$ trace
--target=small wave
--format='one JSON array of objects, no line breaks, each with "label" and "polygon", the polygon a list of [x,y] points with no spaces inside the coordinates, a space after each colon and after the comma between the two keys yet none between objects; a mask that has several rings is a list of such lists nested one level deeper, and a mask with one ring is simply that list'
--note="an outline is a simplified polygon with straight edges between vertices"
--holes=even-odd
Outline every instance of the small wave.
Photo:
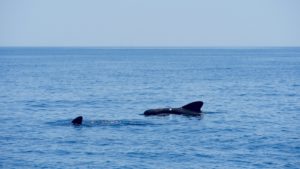
[{"label": "small wave", "polygon": [[93,121],[84,121],[83,124],[85,126],[115,126],[113,127],[120,126],[142,126],[157,125],[155,124],[147,121],[137,120],[97,120]]},{"label": "small wave", "polygon": [[47,125],[54,126],[68,126],[72,125],[71,120],[72,119],[68,120],[59,120],[50,122],[46,122]]},{"label": "small wave", "polygon": [[222,114],[226,112],[214,111],[206,111],[202,113],[207,114]]}]

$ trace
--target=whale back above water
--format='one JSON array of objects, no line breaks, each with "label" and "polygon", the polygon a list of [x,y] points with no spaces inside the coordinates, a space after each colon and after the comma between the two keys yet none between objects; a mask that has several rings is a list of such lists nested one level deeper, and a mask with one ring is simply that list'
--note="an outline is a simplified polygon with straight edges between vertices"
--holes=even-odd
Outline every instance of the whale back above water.
[{"label": "whale back above water", "polygon": [[201,115],[201,109],[203,105],[203,102],[201,101],[196,101],[191,103],[190,103],[179,108],[166,108],[150,109],[145,111],[144,114],[145,116],[158,115],[166,115],[173,114],[182,115],[193,116],[197,116]]}]

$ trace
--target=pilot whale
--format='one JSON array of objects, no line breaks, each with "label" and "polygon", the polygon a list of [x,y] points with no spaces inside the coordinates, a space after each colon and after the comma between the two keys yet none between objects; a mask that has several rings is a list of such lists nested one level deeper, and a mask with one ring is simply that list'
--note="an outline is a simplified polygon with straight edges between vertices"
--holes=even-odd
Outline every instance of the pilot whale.
[{"label": "pilot whale", "polygon": [[[160,115],[165,115],[174,114],[178,115],[195,116],[200,116],[202,111],[201,110],[203,103],[202,101],[197,101],[193,102],[178,108],[164,108],[150,109],[145,111],[144,114],[145,116]],[[83,121],[83,117],[81,116],[79,116],[72,120],[72,124],[75,125],[81,125]]]},{"label": "pilot whale", "polygon": [[201,101],[196,101],[194,102],[193,102],[178,108],[164,108],[150,109],[145,111],[144,114],[145,116],[160,115],[166,115],[173,114],[180,115],[193,116],[197,116],[201,115],[201,109],[203,105],[203,102]]}]

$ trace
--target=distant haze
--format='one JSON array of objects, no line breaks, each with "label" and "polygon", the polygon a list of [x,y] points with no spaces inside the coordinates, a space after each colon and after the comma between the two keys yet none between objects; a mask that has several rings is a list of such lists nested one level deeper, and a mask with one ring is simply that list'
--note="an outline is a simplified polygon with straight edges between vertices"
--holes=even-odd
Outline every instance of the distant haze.
[{"label": "distant haze", "polygon": [[164,47],[173,46],[226,46],[300,46],[300,0],[0,0],[0,46],[110,46],[127,47],[160,46]]}]

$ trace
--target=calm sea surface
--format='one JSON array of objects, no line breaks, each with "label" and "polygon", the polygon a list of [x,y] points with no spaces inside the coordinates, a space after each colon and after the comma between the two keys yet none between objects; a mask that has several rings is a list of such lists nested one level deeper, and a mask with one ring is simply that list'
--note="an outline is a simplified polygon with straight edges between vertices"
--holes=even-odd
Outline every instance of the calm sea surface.
[{"label": "calm sea surface", "polygon": [[[0,48],[0,168],[120,168],[124,169],[137,168],[168,168],[173,169],[194,168],[300,168],[300,48],[231,48],[219,49],[215,48],[159,49],[67,48]],[[164,107],[179,107],[195,100],[204,100],[203,113],[202,117],[188,117],[173,115],[162,117],[145,117],[141,115],[146,109]],[[85,118],[82,126],[72,126],[70,120],[81,114]]]}]

